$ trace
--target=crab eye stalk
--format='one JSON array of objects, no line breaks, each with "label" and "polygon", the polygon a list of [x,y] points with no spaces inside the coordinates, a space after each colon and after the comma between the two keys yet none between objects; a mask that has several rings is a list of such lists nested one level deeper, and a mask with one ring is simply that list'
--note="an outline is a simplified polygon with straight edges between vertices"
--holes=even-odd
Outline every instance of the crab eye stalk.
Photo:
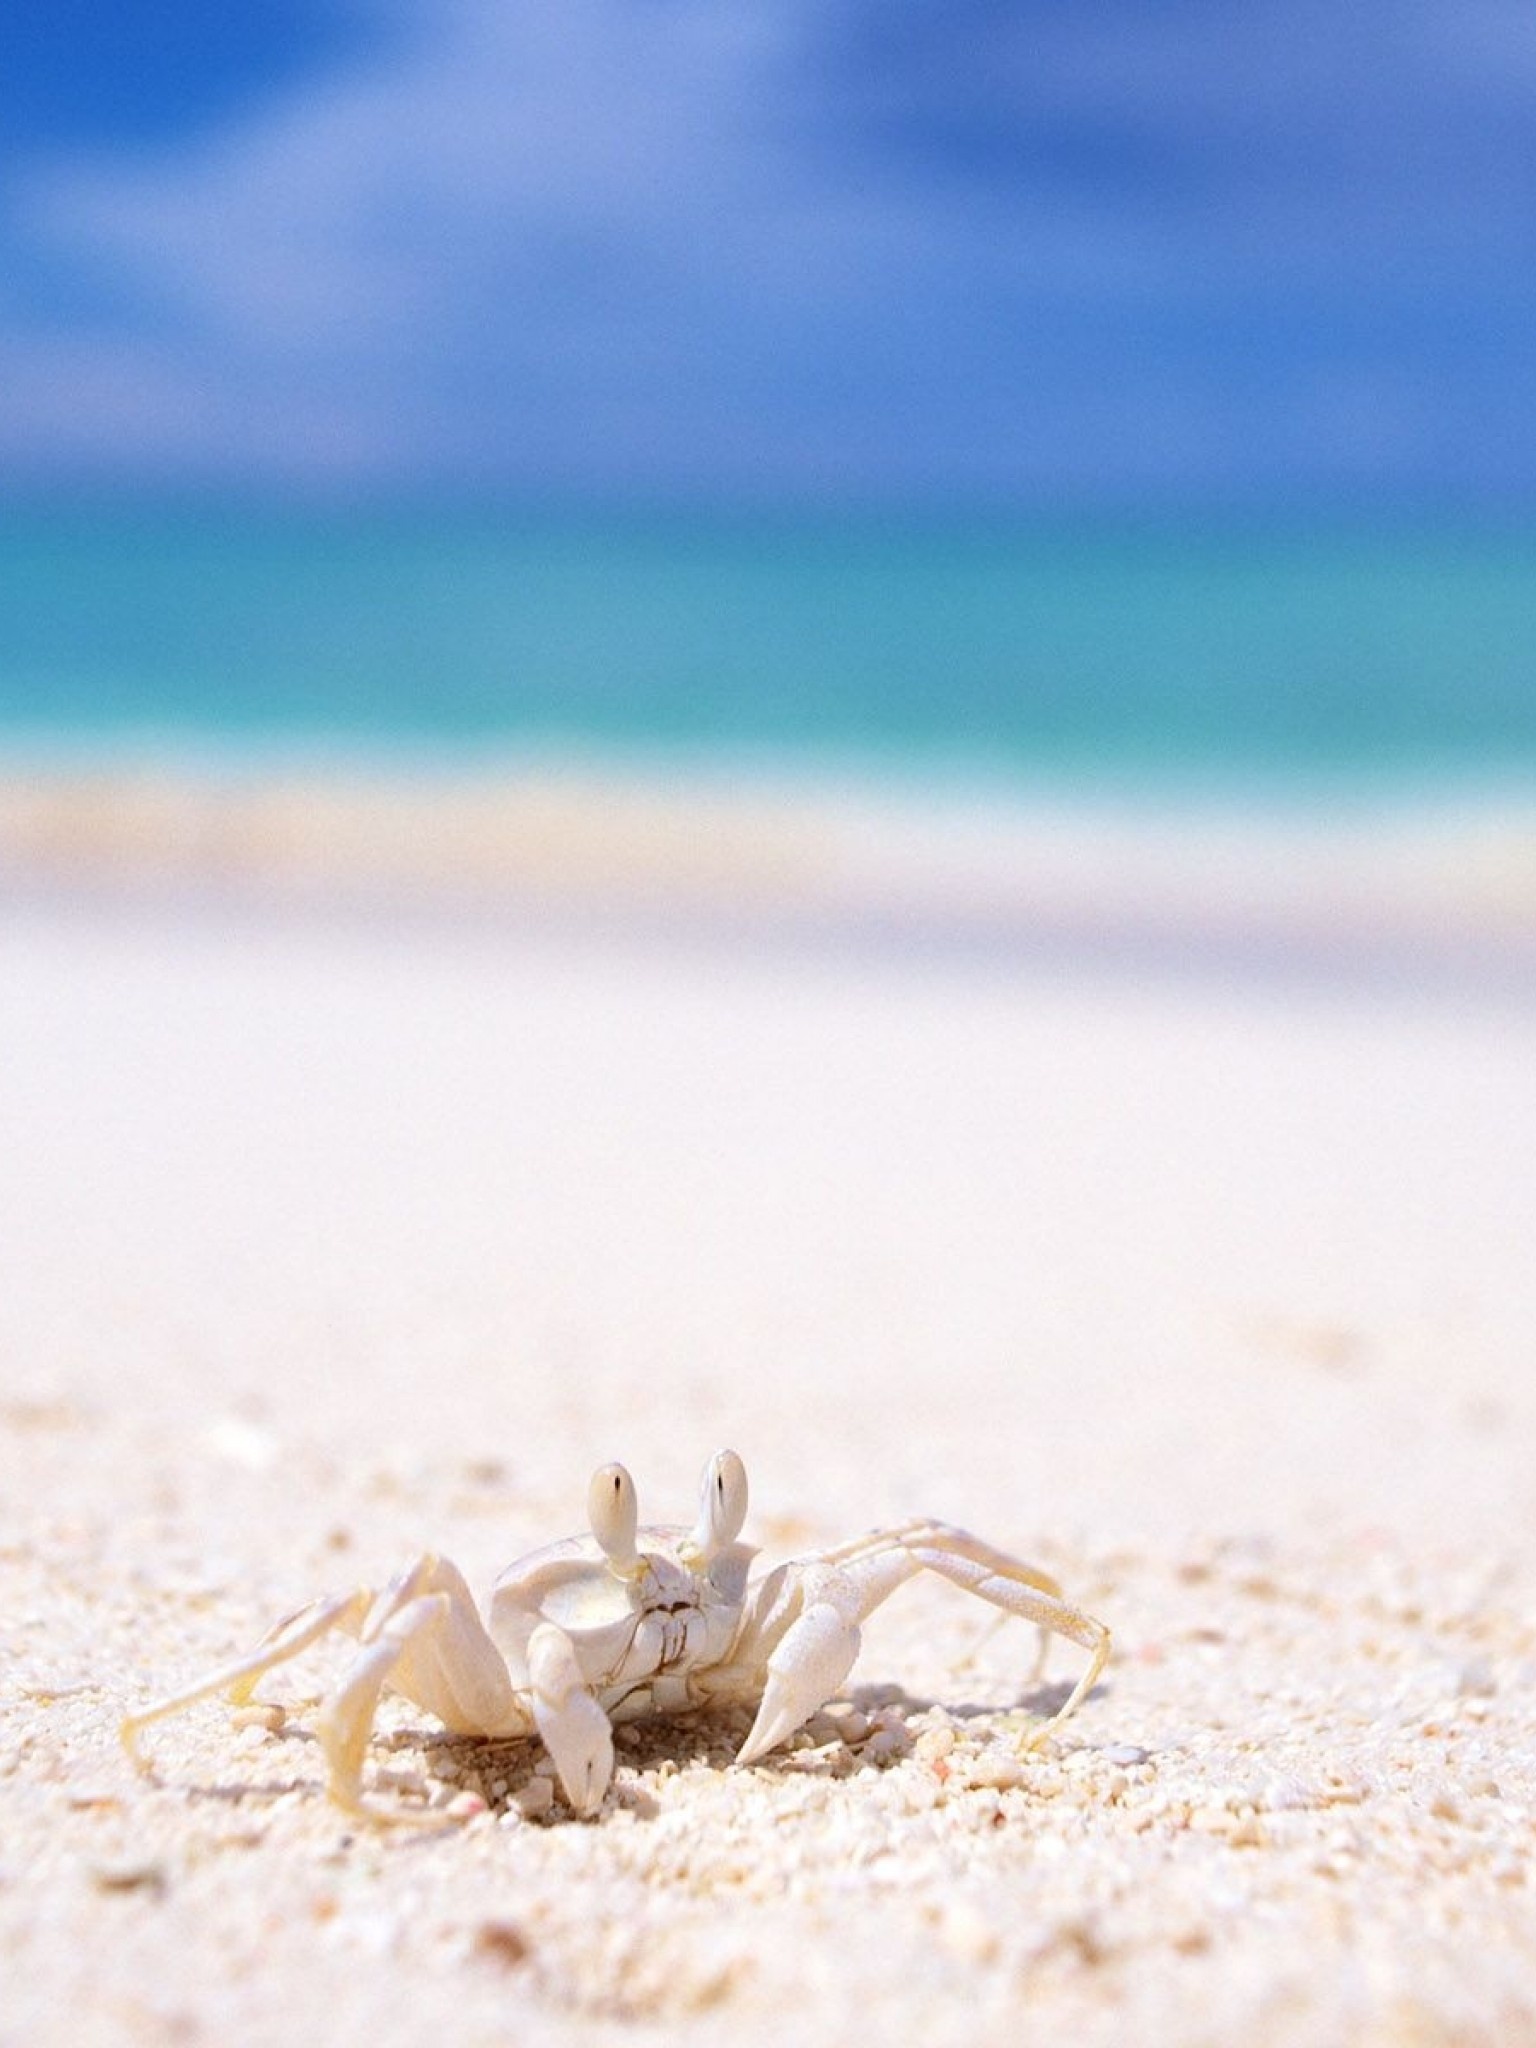
[{"label": "crab eye stalk", "polygon": [[699,1519],[689,1538],[689,1547],[706,1563],[735,1542],[745,1522],[748,1504],[747,1476],[741,1458],[729,1449],[716,1452],[706,1467],[702,1478]]},{"label": "crab eye stalk", "polygon": [[630,1474],[621,1463],[609,1463],[595,1472],[589,1486],[588,1511],[593,1534],[611,1565],[622,1574],[633,1570],[638,1562],[636,1547],[637,1519],[637,1500],[635,1486]]}]

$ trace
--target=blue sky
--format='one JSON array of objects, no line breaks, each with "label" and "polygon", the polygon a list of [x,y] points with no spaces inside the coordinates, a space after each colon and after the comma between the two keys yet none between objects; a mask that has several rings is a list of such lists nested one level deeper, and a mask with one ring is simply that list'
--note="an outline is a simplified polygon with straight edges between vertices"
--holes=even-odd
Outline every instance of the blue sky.
[{"label": "blue sky", "polygon": [[1536,498],[1536,13],[1527,0],[1198,0],[878,0],[245,0],[235,9],[196,0],[56,0],[0,27],[0,477],[16,487],[103,483],[660,498],[1006,504],[1520,504]]}]

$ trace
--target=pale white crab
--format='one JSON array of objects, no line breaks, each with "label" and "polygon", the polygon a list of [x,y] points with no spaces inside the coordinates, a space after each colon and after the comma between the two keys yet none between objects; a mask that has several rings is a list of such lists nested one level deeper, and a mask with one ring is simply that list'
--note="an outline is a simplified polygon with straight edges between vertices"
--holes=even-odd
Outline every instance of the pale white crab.
[{"label": "pale white crab", "polygon": [[749,1575],[756,1552],[738,1541],[747,1512],[747,1478],[739,1456],[723,1449],[704,1468],[699,1518],[693,1527],[638,1527],[635,1485],[623,1465],[607,1464],[594,1474],[587,1498],[592,1533],[556,1542],[516,1562],[497,1580],[484,1621],[459,1570],[446,1559],[424,1554],[380,1593],[367,1588],[315,1601],[276,1626],[252,1653],[124,1719],[121,1735],[132,1756],[140,1729],[218,1691],[244,1704],[263,1675],[334,1629],[356,1637],[362,1647],[317,1717],[332,1798],[352,1813],[394,1818],[362,1799],[362,1761],[381,1693],[387,1686],[433,1714],[454,1734],[495,1739],[541,1736],[570,1805],[583,1817],[598,1810],[612,1778],[612,1724],[746,1702],[757,1712],[736,1762],[750,1764],[781,1743],[836,1693],[856,1660],[862,1622],[902,1583],[924,1569],[1090,1651],[1090,1662],[1063,1705],[1024,1745],[1031,1748],[1076,1708],[1102,1672],[1111,1644],[1106,1626],[1067,1602],[1050,1576],[947,1524],[917,1519]]}]

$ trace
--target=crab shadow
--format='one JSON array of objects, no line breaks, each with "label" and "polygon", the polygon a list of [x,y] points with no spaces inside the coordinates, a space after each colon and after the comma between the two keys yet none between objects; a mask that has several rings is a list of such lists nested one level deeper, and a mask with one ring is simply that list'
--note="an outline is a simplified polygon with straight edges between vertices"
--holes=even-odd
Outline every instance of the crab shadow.
[{"label": "crab shadow", "polygon": [[[1040,1720],[1048,1721],[1063,1709],[1075,1690],[1071,1679],[1038,1684],[1011,1700],[965,1700],[913,1693],[897,1682],[874,1682],[849,1688],[845,1696],[851,1705],[867,1715],[879,1710],[898,1713],[904,1721],[939,1709],[954,1720],[966,1721],[993,1718],[1021,1710]],[[1099,1699],[1107,1689],[1102,1679],[1088,1694],[1086,1699]]]},{"label": "crab shadow", "polygon": [[[311,1773],[295,1768],[294,1775],[187,1785],[183,1795],[193,1804],[237,1806],[268,1805],[292,1796],[326,1798],[326,1779],[323,1761],[317,1760],[317,1768]],[[267,1755],[268,1749],[290,1744],[318,1752],[319,1739],[311,1728],[292,1719],[279,1728],[269,1731],[260,1754],[263,1761],[276,1761]],[[170,1781],[152,1763],[145,1774],[149,1781],[162,1787]],[[391,1747],[386,1736],[376,1746]]]},{"label": "crab shadow", "polygon": [[[661,1812],[642,1781],[661,1770],[670,1776],[694,1770],[722,1770],[731,1764],[751,1724],[752,1714],[727,1710],[623,1723],[615,1728],[615,1779],[610,1799],[644,1819]],[[408,1752],[425,1757],[427,1773],[477,1790],[494,1813],[507,1809],[538,1778],[550,1779],[552,1766],[537,1736],[504,1740],[458,1736],[407,1727],[375,1741],[375,1750]],[[558,1790],[549,1812],[535,1816],[543,1825],[574,1819]]]},{"label": "crab shadow", "polygon": [[[471,1793],[496,1820],[517,1811],[527,1824],[543,1827],[583,1824],[554,1786],[548,1805],[529,1811],[524,1801],[530,1787],[550,1777],[547,1757],[537,1738],[495,1739],[467,1737],[406,1723],[372,1734],[373,1800],[401,1799],[403,1816],[417,1823],[404,1839],[424,1840],[462,1825],[462,1816],[413,1801],[431,1790]],[[615,1731],[617,1770],[609,1801],[643,1822],[659,1817],[662,1807],[645,1781],[657,1775],[730,1768],[751,1724],[752,1712],[740,1708],[621,1724]],[[885,1728],[900,1727],[937,1709],[960,1722],[980,1721],[1021,1710],[1044,1722],[1061,1710],[1074,1690],[1069,1680],[1037,1685],[1011,1700],[960,1700],[913,1692],[895,1681],[850,1686],[827,1706],[846,1705]],[[833,1735],[775,1751],[751,1768],[784,1778],[813,1775],[847,1776],[860,1769],[890,1769],[909,1758],[910,1739],[865,1753],[865,1743]],[[272,1803],[297,1794],[325,1798],[324,1767],[308,1772],[193,1787],[189,1796],[200,1802],[233,1806]],[[269,1742],[318,1750],[318,1735],[301,1721],[291,1720],[269,1735]]]}]

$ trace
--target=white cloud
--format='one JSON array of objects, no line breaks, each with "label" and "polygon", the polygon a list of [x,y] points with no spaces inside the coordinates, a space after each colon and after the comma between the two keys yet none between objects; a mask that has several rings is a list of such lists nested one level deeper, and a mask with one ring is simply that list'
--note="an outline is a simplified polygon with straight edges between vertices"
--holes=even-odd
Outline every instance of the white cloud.
[{"label": "white cloud", "polygon": [[495,0],[462,0],[422,16],[422,34],[373,69],[313,87],[219,135],[144,164],[83,162],[39,167],[21,197],[37,236],[165,295],[171,306],[235,343],[321,353],[420,338],[485,268],[535,275],[585,244],[596,262],[670,254],[762,169],[752,90],[773,53],[764,24],[792,22],[791,10],[761,8],[724,34],[718,7],[699,3],[661,13],[614,0],[580,0],[512,9]]},{"label": "white cloud", "polygon": [[[1285,422],[1333,421],[1332,460],[1380,461],[1382,432],[1432,465],[1443,391],[1411,361],[1387,365],[1382,412],[1330,403],[1330,391],[1367,391],[1376,355],[1395,345],[1370,294],[1532,299],[1511,256],[1530,220],[1500,158],[1468,152],[1460,185],[1455,137],[1475,133],[1490,51],[1530,49],[1520,13],[1481,4],[1459,69],[1445,61],[1443,13],[1375,7],[1349,14],[1346,66],[1334,7],[1102,11],[1094,20],[973,0],[922,13],[927,49],[885,51],[889,15],[858,0],[402,0],[382,55],[285,95],[216,133],[150,155],[41,160],[12,182],[7,246],[77,311],[0,315],[0,454],[22,463],[107,461],[322,477],[454,473],[527,480],[926,482],[1148,476],[1299,460]],[[1273,391],[1242,351],[1253,333],[1289,359]],[[997,158],[967,159],[967,126],[996,144]],[[835,62],[837,38],[875,61]]]}]

